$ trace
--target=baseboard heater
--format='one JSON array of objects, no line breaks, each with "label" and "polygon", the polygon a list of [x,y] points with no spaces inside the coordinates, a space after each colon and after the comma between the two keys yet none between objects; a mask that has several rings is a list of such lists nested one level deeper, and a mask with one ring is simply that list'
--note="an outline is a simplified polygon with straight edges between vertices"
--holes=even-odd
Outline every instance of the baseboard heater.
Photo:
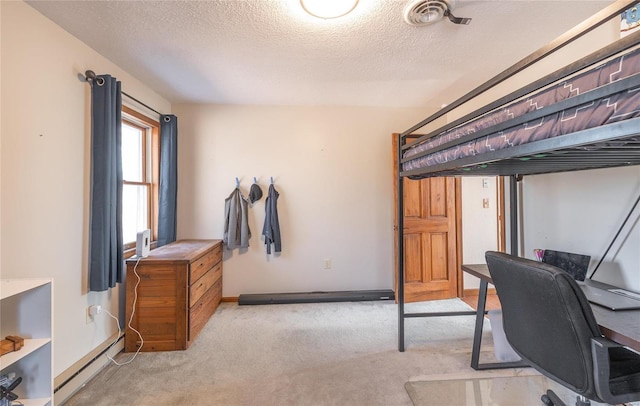
[{"label": "baseboard heater", "polygon": [[395,300],[395,296],[393,290],[365,290],[363,291],[348,291],[326,292],[285,293],[265,294],[241,294],[238,299],[238,305],[244,305],[284,304],[301,303],[345,302],[364,301],[391,300]]}]

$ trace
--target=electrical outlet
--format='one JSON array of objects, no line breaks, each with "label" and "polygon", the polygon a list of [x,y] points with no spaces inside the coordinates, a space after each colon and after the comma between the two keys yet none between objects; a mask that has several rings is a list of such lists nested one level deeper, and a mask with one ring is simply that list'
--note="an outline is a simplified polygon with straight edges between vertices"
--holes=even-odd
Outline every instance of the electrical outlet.
[{"label": "electrical outlet", "polygon": [[331,269],[332,267],[331,259],[328,259],[328,258],[324,260],[324,269]]},{"label": "electrical outlet", "polygon": [[86,324],[89,324],[94,321],[96,315],[100,314],[101,312],[101,306],[99,305],[91,305],[87,308],[86,315]]}]

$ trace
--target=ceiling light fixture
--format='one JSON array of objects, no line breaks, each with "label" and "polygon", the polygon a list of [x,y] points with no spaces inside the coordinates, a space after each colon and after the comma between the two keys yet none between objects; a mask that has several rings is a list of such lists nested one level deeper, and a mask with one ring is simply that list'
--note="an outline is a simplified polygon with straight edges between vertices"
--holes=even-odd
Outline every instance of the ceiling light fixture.
[{"label": "ceiling light fixture", "polygon": [[305,11],[313,16],[324,19],[329,19],[341,17],[352,11],[358,3],[358,0],[300,0],[301,5]]}]

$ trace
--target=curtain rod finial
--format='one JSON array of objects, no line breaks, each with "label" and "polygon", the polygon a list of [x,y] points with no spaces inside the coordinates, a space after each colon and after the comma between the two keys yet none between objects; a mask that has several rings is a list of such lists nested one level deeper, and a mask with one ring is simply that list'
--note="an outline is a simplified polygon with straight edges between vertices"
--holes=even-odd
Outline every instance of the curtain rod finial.
[{"label": "curtain rod finial", "polygon": [[86,70],[85,73],[85,81],[91,84],[95,83],[100,86],[104,85],[105,81],[102,77],[98,77],[93,70]]},{"label": "curtain rod finial", "polygon": [[92,80],[94,80],[96,77],[96,75],[94,71],[90,70],[86,70],[85,73],[85,77],[87,81]]}]

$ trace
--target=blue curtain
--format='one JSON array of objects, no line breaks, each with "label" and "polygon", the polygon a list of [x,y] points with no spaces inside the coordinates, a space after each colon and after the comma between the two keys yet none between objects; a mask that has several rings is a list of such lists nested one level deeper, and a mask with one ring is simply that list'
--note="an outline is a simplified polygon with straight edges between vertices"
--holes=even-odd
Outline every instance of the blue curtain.
[{"label": "blue curtain", "polygon": [[103,291],[115,286],[116,282],[123,282],[122,200],[121,116],[122,106],[121,83],[109,75],[99,75],[91,82],[91,201],[89,247],[89,283],[91,291]]},{"label": "blue curtain", "polygon": [[161,115],[160,134],[160,168],[159,191],[159,210],[157,247],[167,244],[176,240],[176,235],[177,185],[177,117],[174,115]]}]

